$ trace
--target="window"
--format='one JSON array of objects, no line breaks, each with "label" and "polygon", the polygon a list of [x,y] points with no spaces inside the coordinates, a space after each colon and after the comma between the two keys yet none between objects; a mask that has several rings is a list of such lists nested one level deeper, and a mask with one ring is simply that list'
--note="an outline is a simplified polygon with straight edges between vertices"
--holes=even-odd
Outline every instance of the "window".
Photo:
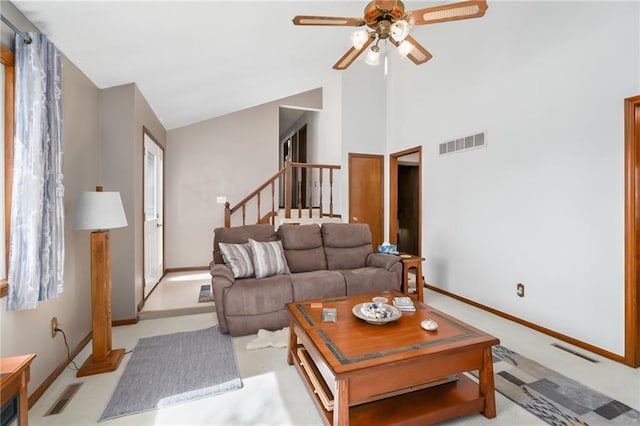
[{"label": "window", "polygon": [[0,218],[5,219],[0,221],[0,297],[6,296],[7,292],[7,275],[6,266],[8,262],[8,247],[10,223],[11,197],[12,173],[13,151],[14,121],[14,54],[7,48],[0,45],[0,61],[2,65],[3,97],[2,107],[3,113],[3,123],[1,127],[4,133],[4,141],[3,145],[4,149],[0,149],[0,178],[2,182],[0,185],[0,200],[4,199],[4,203],[0,204]]}]

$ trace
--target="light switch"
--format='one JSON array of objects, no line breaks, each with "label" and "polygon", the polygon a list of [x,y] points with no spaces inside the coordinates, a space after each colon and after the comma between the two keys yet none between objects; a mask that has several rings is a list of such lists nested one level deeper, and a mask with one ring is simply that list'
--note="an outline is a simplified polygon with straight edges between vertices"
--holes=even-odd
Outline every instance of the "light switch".
[{"label": "light switch", "polygon": [[223,204],[227,202],[227,197],[225,196],[217,196],[217,203],[219,204]]}]

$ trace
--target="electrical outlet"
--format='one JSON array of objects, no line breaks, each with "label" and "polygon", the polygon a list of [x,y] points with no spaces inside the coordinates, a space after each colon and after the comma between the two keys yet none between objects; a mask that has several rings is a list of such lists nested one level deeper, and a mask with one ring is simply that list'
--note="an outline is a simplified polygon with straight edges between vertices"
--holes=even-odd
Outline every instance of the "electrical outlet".
[{"label": "electrical outlet", "polygon": [[57,317],[53,317],[51,320],[51,334],[52,338],[54,338],[57,332],[56,330],[58,327],[58,321]]},{"label": "electrical outlet", "polygon": [[516,288],[517,290],[517,295],[520,297],[524,297],[525,295],[525,289],[524,284],[520,283],[518,283]]}]

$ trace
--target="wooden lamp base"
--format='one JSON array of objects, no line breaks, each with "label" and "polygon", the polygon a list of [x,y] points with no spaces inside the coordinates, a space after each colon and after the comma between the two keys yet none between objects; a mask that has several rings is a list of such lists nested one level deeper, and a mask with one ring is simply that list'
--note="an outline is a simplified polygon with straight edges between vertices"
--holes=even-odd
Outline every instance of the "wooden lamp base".
[{"label": "wooden lamp base", "polygon": [[112,350],[112,339],[111,330],[112,326],[111,307],[110,249],[108,231],[96,231],[91,233],[91,270],[92,292],[92,346],[93,352],[78,371],[76,375],[80,377],[113,371],[117,369],[124,355],[124,349],[118,349]]},{"label": "wooden lamp base", "polygon": [[115,371],[119,365],[124,356],[125,349],[115,349],[110,351],[110,352],[106,359],[98,360],[94,360],[93,354],[86,360],[78,371],[76,376],[81,377]]}]

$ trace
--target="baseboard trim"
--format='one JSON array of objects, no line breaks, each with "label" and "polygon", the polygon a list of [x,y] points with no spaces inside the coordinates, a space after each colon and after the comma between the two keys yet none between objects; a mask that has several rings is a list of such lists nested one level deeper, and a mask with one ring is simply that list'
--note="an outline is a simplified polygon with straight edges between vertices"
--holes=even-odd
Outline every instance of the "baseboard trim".
[{"label": "baseboard trim", "polygon": [[186,267],[172,268],[168,268],[164,271],[167,273],[172,272],[181,272],[198,271],[202,270],[205,271],[209,271],[209,265],[205,265],[207,266],[200,266]]},{"label": "baseboard trim", "polygon": [[139,320],[140,319],[136,316],[135,318],[119,320],[112,321],[112,327],[137,324]]},{"label": "baseboard trim", "polygon": [[69,358],[62,362],[43,382],[28,398],[29,408],[30,408],[35,404],[48,388],[60,375],[70,363],[91,340],[92,336],[90,331],[69,354]]},{"label": "baseboard trim", "polygon": [[431,285],[425,283],[425,287],[431,290],[488,312],[550,336],[558,339],[596,354],[623,364],[628,365],[624,357],[566,335],[509,314],[471,300]]}]

